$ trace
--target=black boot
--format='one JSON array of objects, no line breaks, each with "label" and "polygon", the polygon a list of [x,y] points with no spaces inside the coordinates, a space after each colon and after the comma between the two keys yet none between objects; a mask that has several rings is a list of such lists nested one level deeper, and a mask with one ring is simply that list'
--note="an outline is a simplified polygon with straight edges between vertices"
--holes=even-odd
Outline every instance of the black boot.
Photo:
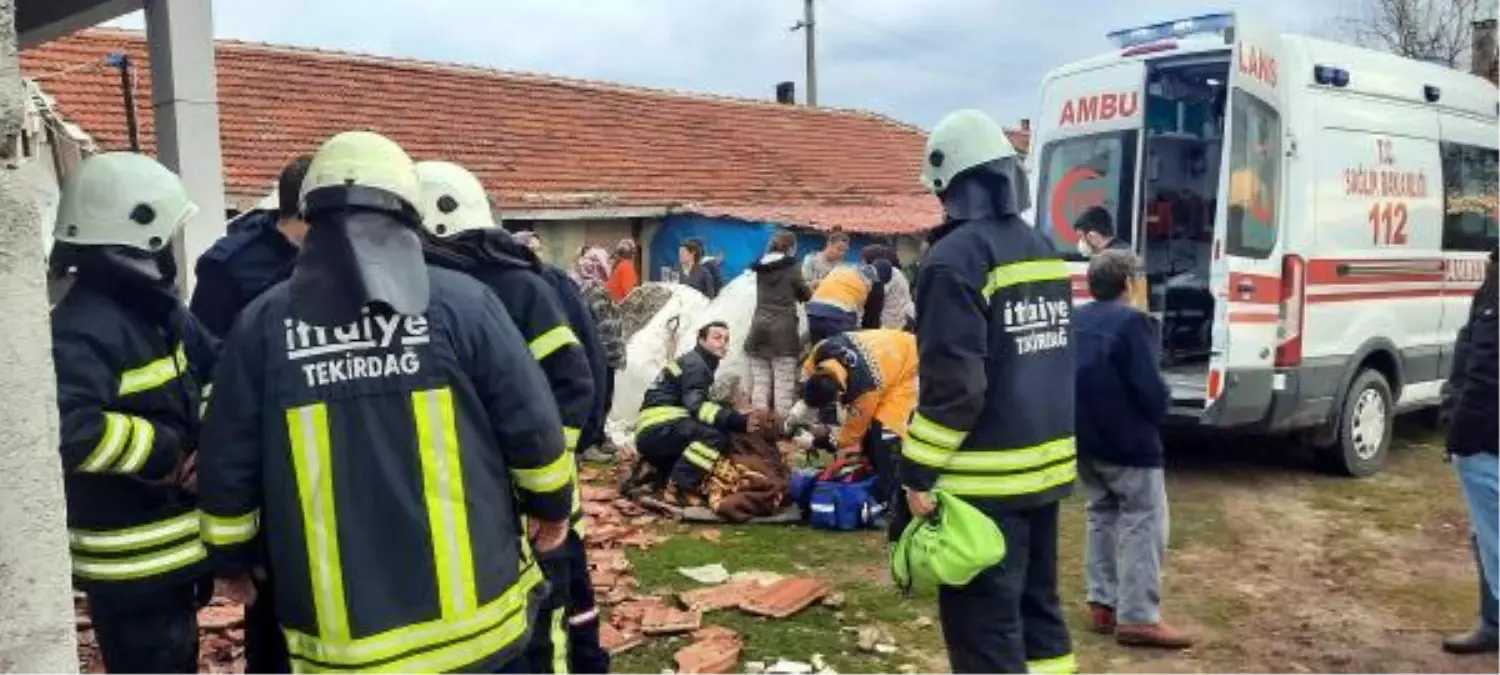
[{"label": "black boot", "polygon": [[1479,542],[1473,539],[1469,541],[1475,548],[1475,564],[1479,569],[1479,625],[1473,631],[1443,640],[1443,650],[1452,654],[1495,654],[1500,651],[1500,598],[1490,591],[1490,581],[1485,574],[1485,566],[1479,555]]}]

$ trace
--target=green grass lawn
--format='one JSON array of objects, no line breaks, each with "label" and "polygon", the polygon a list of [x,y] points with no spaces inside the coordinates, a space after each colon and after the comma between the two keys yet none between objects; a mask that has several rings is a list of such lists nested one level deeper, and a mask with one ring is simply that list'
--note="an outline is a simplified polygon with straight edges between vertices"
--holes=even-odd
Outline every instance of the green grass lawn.
[{"label": "green grass lawn", "polygon": [[[1202,637],[1200,646],[1183,654],[1125,649],[1087,630],[1083,570],[1084,512],[1077,495],[1063,503],[1059,561],[1060,591],[1083,672],[1192,672],[1307,669],[1495,672],[1496,660],[1450,660],[1435,649],[1442,632],[1465,627],[1475,611],[1473,574],[1461,529],[1466,526],[1451,469],[1442,463],[1440,447],[1430,434],[1405,434],[1385,473],[1370,480],[1331,479],[1294,463],[1263,459],[1271,453],[1253,444],[1230,460],[1191,460],[1168,471],[1172,533],[1164,590],[1164,615]],[[785,525],[739,526],[668,525],[659,530],[668,539],[649,551],[630,551],[642,592],[666,596],[698,586],[676,569],[720,562],[732,572],[758,570],[817,576],[845,597],[841,608],[816,605],[786,620],[762,619],[731,609],[706,614],[703,623],[736,629],[746,642],[740,661],[809,660],[817,652],[838,672],[946,672],[947,665],[933,593],[905,598],[889,583],[883,532],[837,533]],[[616,658],[615,671],[655,673],[674,666],[672,655],[688,641],[657,638]],[[895,638],[898,652],[888,655],[865,653],[856,648],[856,629],[877,624]],[[721,530],[717,543],[693,535],[706,528]]]}]

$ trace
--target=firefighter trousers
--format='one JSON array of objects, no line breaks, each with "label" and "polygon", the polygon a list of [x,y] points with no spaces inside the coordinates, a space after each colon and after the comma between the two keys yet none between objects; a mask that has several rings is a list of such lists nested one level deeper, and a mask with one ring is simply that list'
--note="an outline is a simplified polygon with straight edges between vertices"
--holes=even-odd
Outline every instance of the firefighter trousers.
[{"label": "firefighter trousers", "polygon": [[572,558],[566,541],[562,546],[546,553],[537,553],[537,559],[550,590],[534,620],[530,639],[525,650],[526,672],[554,675],[561,675],[569,671],[568,645],[566,619],[571,588]]},{"label": "firefighter trousers", "polygon": [[710,474],[721,453],[728,449],[728,437],[714,428],[691,419],[680,419],[655,425],[637,434],[637,449],[641,457],[651,464],[657,471],[685,490],[697,491]]},{"label": "firefighter trousers", "polygon": [[244,632],[245,644],[246,672],[256,674],[292,673],[291,666],[284,633],[275,609],[274,588],[270,579],[251,575],[255,590],[255,599],[246,607]]},{"label": "firefighter trousers", "polygon": [[119,597],[107,594],[89,594],[90,612],[94,631],[107,671],[111,673],[197,673],[199,668],[198,660],[199,652],[197,612],[211,592],[211,581],[200,584],[189,583],[150,594]]},{"label": "firefighter trousers", "polygon": [[940,619],[953,673],[1076,673],[1077,667],[1068,630],[1057,595],[1058,503],[1027,510],[986,513],[998,524],[1006,540],[1006,558],[999,564],[984,571],[965,587],[942,587],[939,592]]}]

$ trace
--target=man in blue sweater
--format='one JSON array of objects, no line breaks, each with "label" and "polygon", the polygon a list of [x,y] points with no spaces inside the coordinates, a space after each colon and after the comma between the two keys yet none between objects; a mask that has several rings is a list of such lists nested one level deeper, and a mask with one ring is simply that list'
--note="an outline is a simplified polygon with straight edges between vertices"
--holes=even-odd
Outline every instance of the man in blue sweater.
[{"label": "man in blue sweater", "polygon": [[1158,337],[1150,317],[1129,304],[1130,287],[1138,277],[1139,259],[1127,250],[1100,250],[1089,263],[1088,284],[1094,302],[1075,310],[1073,323],[1076,339],[1076,429],[1079,477],[1087,496],[1087,595],[1094,631],[1114,635],[1120,644],[1180,649],[1190,647],[1193,641],[1161,621],[1159,608],[1161,569],[1168,537],[1168,508],[1163,465],[1163,449],[1158,429],[1170,403],[1170,392],[1159,371]]}]

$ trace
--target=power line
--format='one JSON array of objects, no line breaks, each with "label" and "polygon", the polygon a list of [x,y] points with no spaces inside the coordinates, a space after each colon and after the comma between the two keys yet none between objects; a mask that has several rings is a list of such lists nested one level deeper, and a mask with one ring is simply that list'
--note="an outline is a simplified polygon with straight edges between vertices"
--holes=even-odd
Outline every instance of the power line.
[{"label": "power line", "polygon": [[870,20],[841,7],[831,0],[824,0],[825,7],[830,10],[863,26],[868,32],[882,34],[886,37],[921,48],[923,54],[942,53],[960,62],[969,63],[984,63],[992,58],[981,58],[977,55],[965,52],[952,50],[950,45],[942,45],[930,39],[919,38],[894,30],[875,21]]}]

